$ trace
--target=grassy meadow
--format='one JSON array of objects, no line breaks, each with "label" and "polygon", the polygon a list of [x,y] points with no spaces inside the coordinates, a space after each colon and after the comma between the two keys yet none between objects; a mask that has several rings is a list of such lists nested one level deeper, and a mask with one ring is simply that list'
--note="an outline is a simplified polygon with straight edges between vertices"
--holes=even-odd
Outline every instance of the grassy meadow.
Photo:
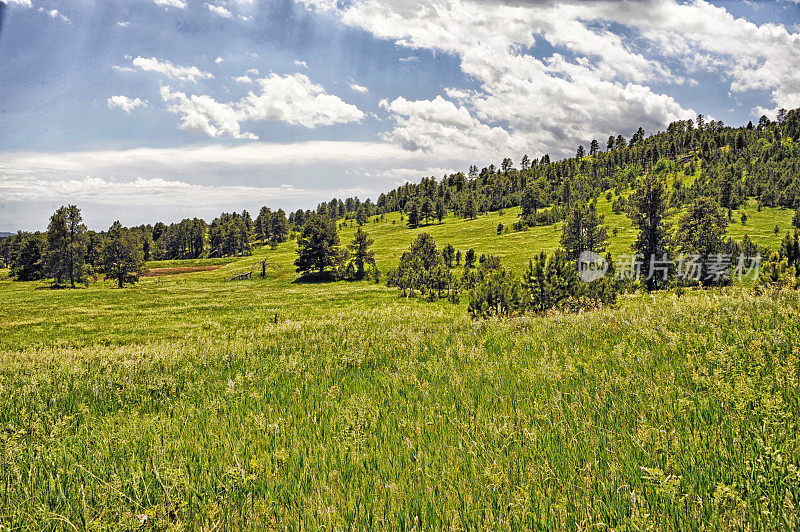
[{"label": "grassy meadow", "polygon": [[[50,290],[47,283],[17,283],[0,270],[0,405],[0,526],[9,530],[472,529],[638,530],[643,529],[791,529],[800,527],[800,299],[796,293],[756,296],[746,287],[622,296],[618,306],[590,313],[482,321],[470,321],[464,306],[402,298],[397,290],[369,283],[294,284],[294,241],[235,260],[150,263],[151,269],[212,265],[220,269],[145,278],[133,288],[117,289],[104,280],[76,290]],[[416,234],[429,231],[439,245],[501,256],[504,264],[520,273],[533,253],[557,248],[562,224],[497,235],[498,222],[511,227],[519,211],[511,209],[469,221],[448,217],[444,223],[409,230],[396,213],[366,225],[382,272],[393,266]],[[789,227],[793,211],[746,206],[748,225],[731,224],[729,234],[775,248]],[[603,196],[597,206],[617,235],[611,238],[611,253],[627,252],[634,235],[626,216],[614,214]],[[272,266],[265,278],[229,282],[225,279],[254,267],[266,255]],[[355,227],[340,230],[343,245],[351,239]]]}]

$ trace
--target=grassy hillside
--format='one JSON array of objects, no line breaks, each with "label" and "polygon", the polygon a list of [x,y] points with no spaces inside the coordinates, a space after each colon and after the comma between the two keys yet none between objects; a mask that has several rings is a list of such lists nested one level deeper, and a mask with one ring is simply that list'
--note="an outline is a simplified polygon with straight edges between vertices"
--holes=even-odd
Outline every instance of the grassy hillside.
[{"label": "grassy hillside", "polygon": [[[401,298],[396,290],[369,283],[294,284],[294,242],[231,261],[194,261],[191,266],[220,265],[218,270],[145,278],[134,288],[119,290],[104,281],[76,290],[49,290],[46,283],[0,282],[0,421],[4,460],[0,469],[0,523],[13,529],[326,528],[551,528],[795,528],[800,526],[800,437],[797,432],[800,328],[798,294],[759,298],[743,288],[623,297],[618,308],[583,314],[472,322],[462,306]],[[381,270],[391,267],[416,234],[427,230],[439,244],[500,255],[507,266],[520,271],[534,251],[557,248],[561,224],[497,236],[497,224],[512,225],[518,212],[509,210],[466,221],[449,217],[442,223],[409,231],[395,214],[367,225]],[[775,246],[791,222],[792,211],[748,208],[748,226],[732,225],[731,234]],[[626,251],[634,235],[624,215],[614,215],[603,198],[598,205],[619,235],[612,238],[612,252]],[[266,254],[274,267],[265,279],[229,282],[224,279],[250,268]],[[342,243],[349,241],[355,228],[341,230]]]}]

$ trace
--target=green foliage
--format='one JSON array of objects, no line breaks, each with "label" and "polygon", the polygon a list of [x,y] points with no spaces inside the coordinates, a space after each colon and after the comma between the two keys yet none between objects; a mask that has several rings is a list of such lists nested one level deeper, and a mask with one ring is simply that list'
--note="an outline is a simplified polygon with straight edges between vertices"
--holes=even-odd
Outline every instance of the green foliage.
[{"label": "green foliage", "polygon": [[400,288],[404,296],[412,295],[416,290],[434,300],[438,298],[454,284],[455,280],[442,254],[438,252],[433,238],[427,233],[420,233],[412,242],[409,250],[402,253],[397,268],[390,270],[387,274],[387,286]]},{"label": "green foliage", "polygon": [[298,247],[297,251],[298,257],[295,261],[296,271],[304,277],[316,275],[323,277],[341,261],[342,256],[339,251],[339,237],[335,222],[327,216],[316,214],[312,214],[306,222],[297,240]]},{"label": "green foliage", "polygon": [[615,304],[617,295],[617,284],[608,276],[585,284],[579,279],[575,262],[569,259],[565,251],[560,249],[550,256],[542,252],[529,261],[528,267],[521,280],[500,266],[499,260],[485,261],[476,273],[466,272],[462,284],[470,289],[468,312],[474,318],[484,318],[494,316],[508,316],[530,312],[541,314],[552,309],[575,311],[597,308],[601,306]]},{"label": "green foliage", "polygon": [[607,229],[603,224],[603,215],[598,215],[595,202],[591,202],[587,205],[574,205],[564,222],[561,239],[561,246],[566,250],[567,258],[575,261],[582,252],[586,251],[601,253],[605,251],[608,244],[608,236]]},{"label": "green foliage", "polygon": [[56,284],[60,285],[64,281],[69,280],[71,288],[75,287],[76,282],[83,282],[86,277],[85,261],[87,241],[86,227],[82,222],[82,217],[79,209],[74,204],[58,209],[51,217],[46,236],[46,243],[43,254],[44,274],[48,277],[54,279]]},{"label": "green foliage", "polygon": [[632,249],[635,254],[639,254],[644,258],[642,272],[643,276],[647,279],[646,284],[648,290],[653,290],[659,286],[660,281],[657,275],[651,275],[650,257],[662,258],[669,250],[668,225],[666,220],[667,200],[665,181],[661,174],[648,173],[640,181],[630,198],[629,216],[638,233]]},{"label": "green foliage", "polygon": [[358,280],[365,277],[367,266],[375,267],[374,251],[369,248],[374,242],[363,229],[359,226],[353,240],[348,247],[352,257],[351,262],[355,271],[351,278]]},{"label": "green foliage", "polygon": [[784,289],[797,289],[800,285],[795,266],[790,264],[787,258],[781,256],[777,253],[773,253],[767,261],[762,264],[759,272],[759,276],[755,286],[756,290],[766,289],[776,291]]},{"label": "green foliage", "polygon": [[713,276],[709,275],[709,265],[712,261],[712,255],[722,253],[724,249],[723,239],[728,223],[727,217],[716,201],[709,197],[700,197],[694,201],[680,218],[676,228],[675,237],[675,245],[682,253],[699,255],[699,259],[701,263],[701,282],[706,285],[715,283]]},{"label": "green foliage", "polygon": [[122,227],[118,220],[111,227],[108,232],[102,249],[103,263],[107,278],[116,280],[120,289],[126,283],[132,284],[137,282],[144,267],[144,258],[141,244],[137,235],[128,229]]}]

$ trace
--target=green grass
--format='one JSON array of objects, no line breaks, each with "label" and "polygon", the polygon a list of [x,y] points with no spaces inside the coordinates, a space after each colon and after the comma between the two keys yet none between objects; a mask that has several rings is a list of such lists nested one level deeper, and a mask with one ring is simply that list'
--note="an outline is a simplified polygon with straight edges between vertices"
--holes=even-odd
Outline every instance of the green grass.
[{"label": "green grass", "polygon": [[147,269],[160,268],[168,268],[189,267],[206,266],[223,265],[238,261],[240,257],[219,257],[217,258],[204,258],[194,259],[172,260],[150,261],[146,262],[145,266]]},{"label": "green grass", "polygon": [[[462,305],[402,298],[396,290],[368,283],[295,284],[293,241],[272,250],[257,248],[256,256],[232,259],[217,270],[143,279],[136,287],[120,290],[105,281],[75,290],[50,290],[47,283],[0,282],[0,421],[3,456],[0,472],[0,524],[11,529],[133,529],[163,529],[370,529],[401,528],[554,529],[797,528],[800,488],[799,384],[800,304],[797,293],[758,297],[745,288],[622,296],[619,306],[591,313],[472,322]],[[499,255],[518,272],[535,251],[557,248],[561,224],[496,235],[497,224],[512,225],[518,212],[512,209],[466,221],[448,217],[445,223],[409,230],[394,215],[367,225],[381,270],[391,267],[416,234],[429,231],[439,244]],[[754,208],[746,229],[751,239],[774,246],[788,227],[792,211]],[[610,213],[610,205],[602,198],[597,207],[618,230],[611,252],[627,251],[633,236],[626,217]],[[250,268],[265,256],[275,267],[265,279],[227,282],[229,276]],[[347,227],[340,234],[346,244],[356,229]],[[777,238],[771,231],[776,222],[784,229]]]}]

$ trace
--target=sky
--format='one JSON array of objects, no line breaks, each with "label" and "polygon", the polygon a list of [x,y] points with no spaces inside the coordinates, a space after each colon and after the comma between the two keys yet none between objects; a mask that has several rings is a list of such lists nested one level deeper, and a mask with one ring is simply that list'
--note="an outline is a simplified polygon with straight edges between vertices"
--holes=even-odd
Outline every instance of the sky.
[{"label": "sky", "polygon": [[63,204],[78,204],[90,229],[104,230],[117,220],[128,226],[200,216],[209,221],[224,211],[312,208],[320,201],[351,196],[366,200],[412,180],[480,167],[511,157],[517,165],[522,156],[558,158],[574,154],[577,147],[618,134],[628,137],[641,126],[649,135],[665,129],[670,122],[703,115],[736,126],[800,106],[800,7],[798,0],[722,2],[656,0],[574,2],[489,0],[0,0],[0,231],[44,230],[53,211]]}]

